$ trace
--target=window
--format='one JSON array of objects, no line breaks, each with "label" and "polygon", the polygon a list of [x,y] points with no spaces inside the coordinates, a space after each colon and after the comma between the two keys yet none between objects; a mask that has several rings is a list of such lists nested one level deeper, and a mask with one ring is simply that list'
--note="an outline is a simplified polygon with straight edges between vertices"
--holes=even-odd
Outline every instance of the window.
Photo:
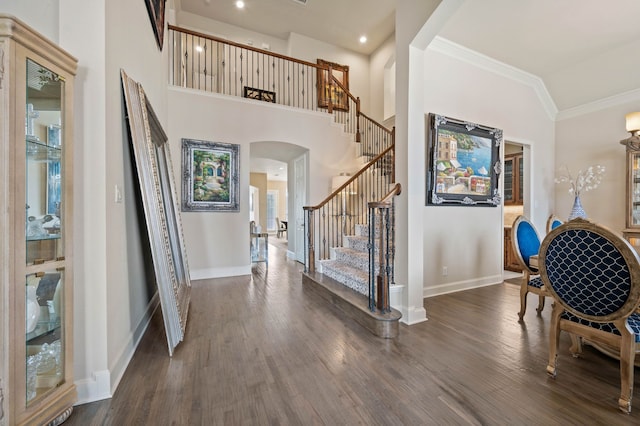
[{"label": "window", "polygon": [[278,202],[279,190],[267,190],[267,232],[271,231],[275,232],[277,229],[276,219],[278,210]]}]

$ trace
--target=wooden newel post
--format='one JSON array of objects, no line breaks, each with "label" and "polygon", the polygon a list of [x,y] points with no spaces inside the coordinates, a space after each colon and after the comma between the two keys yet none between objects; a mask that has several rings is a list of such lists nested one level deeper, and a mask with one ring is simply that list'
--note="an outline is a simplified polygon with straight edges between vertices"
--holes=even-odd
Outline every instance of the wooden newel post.
[{"label": "wooden newel post", "polygon": [[383,209],[379,209],[379,227],[373,227],[379,231],[379,244],[378,248],[379,258],[379,270],[376,283],[377,287],[377,308],[383,311],[386,311],[388,306],[388,282],[386,274],[385,254],[384,245],[384,218]]},{"label": "wooden newel post", "polygon": [[315,259],[314,236],[314,225],[313,210],[307,210],[308,224],[307,234],[308,254],[308,260],[307,258],[309,272],[311,273],[315,272]]}]

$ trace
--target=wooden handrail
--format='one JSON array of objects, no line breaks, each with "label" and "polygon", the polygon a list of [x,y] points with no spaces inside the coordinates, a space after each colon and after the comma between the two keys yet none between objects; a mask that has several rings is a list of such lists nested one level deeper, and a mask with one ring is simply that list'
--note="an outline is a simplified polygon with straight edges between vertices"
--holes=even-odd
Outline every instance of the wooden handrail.
[{"label": "wooden handrail", "polygon": [[400,183],[396,183],[392,190],[387,193],[381,200],[373,202],[369,202],[368,205],[369,208],[380,208],[387,207],[391,204],[393,197],[401,194],[402,187]]},{"label": "wooden handrail", "polygon": [[205,38],[214,41],[244,49],[250,50],[259,53],[296,63],[329,71],[329,67],[314,63],[309,62],[291,57],[272,52],[267,50],[256,48],[255,47],[231,41],[207,34],[187,29],[169,24],[168,29],[198,37]]},{"label": "wooden handrail", "polygon": [[318,204],[314,206],[304,206],[302,210],[315,210],[319,209],[328,203],[342,191],[346,188],[355,180],[366,171],[368,167],[371,163],[375,163],[391,151],[394,150],[395,146],[391,145],[370,161],[354,175],[349,178],[346,182],[335,190],[326,198]]},{"label": "wooden handrail", "polygon": [[349,91],[335,76],[331,75],[331,78],[334,83],[337,84],[340,89],[344,91],[346,95],[354,101],[354,103],[358,103],[358,99],[352,94]]},{"label": "wooden handrail", "polygon": [[393,133],[393,129],[388,129],[384,126],[375,120],[371,118],[364,113],[360,112],[360,115],[379,127],[388,133],[391,134]]}]

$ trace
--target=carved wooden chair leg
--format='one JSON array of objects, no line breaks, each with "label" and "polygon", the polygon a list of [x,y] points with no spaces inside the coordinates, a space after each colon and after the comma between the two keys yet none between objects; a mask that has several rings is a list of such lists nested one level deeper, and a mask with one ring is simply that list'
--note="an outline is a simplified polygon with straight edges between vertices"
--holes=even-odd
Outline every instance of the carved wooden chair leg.
[{"label": "carved wooden chair leg", "polygon": [[550,325],[549,338],[549,359],[547,369],[547,373],[553,378],[555,378],[557,373],[556,369],[557,367],[557,350],[559,345],[560,335],[560,316],[563,311],[563,307],[557,307],[559,308],[554,308]]},{"label": "carved wooden chair leg", "polygon": [[621,390],[621,394],[618,403],[620,410],[627,414],[631,413],[631,402],[633,390],[634,376],[635,348],[634,335],[625,330],[622,334],[621,340],[620,357]]},{"label": "carved wooden chair leg", "polygon": [[583,338],[574,334],[575,333],[570,333],[570,337],[572,342],[572,344],[570,348],[570,352],[574,358],[578,357],[582,354],[583,350]]},{"label": "carved wooden chair leg", "polygon": [[519,316],[519,320],[522,321],[526,311],[526,307],[528,290],[528,278],[527,274],[523,274],[523,281],[520,288],[520,310],[518,314]]},{"label": "carved wooden chair leg", "polygon": [[536,310],[539,315],[540,315],[544,308],[545,302],[545,296],[541,295],[539,295],[539,302],[538,306]]}]

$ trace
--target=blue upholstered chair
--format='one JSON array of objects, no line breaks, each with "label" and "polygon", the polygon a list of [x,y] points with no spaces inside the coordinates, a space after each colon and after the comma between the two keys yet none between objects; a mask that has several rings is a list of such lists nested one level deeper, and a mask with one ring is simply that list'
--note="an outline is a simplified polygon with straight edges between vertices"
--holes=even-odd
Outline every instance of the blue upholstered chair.
[{"label": "blue upholstered chair", "polygon": [[540,246],[540,238],[533,224],[524,216],[520,215],[515,220],[512,226],[512,238],[513,250],[519,263],[523,270],[523,278],[520,289],[520,304],[519,319],[521,322],[526,311],[527,294],[530,292],[538,295],[539,299],[538,308],[535,310],[540,314],[544,308],[545,296],[548,295],[539,276],[538,268],[530,265],[530,257],[538,254]]},{"label": "blue upholstered chair", "polygon": [[640,300],[640,261],[636,252],[631,245],[618,234],[585,219],[574,219],[551,231],[543,241],[540,250],[541,276],[550,295],[555,299],[550,326],[550,338],[548,374],[556,378],[558,339],[562,330],[572,334],[571,352],[576,357],[582,353],[583,339],[620,359],[621,393],[618,402],[619,408],[626,413],[630,413],[634,376],[635,355],[640,351],[640,315],[637,311]]},{"label": "blue upholstered chair", "polygon": [[563,221],[556,216],[554,215],[550,215],[547,221],[546,228],[546,232],[547,234],[551,231],[564,223],[564,221]]}]

